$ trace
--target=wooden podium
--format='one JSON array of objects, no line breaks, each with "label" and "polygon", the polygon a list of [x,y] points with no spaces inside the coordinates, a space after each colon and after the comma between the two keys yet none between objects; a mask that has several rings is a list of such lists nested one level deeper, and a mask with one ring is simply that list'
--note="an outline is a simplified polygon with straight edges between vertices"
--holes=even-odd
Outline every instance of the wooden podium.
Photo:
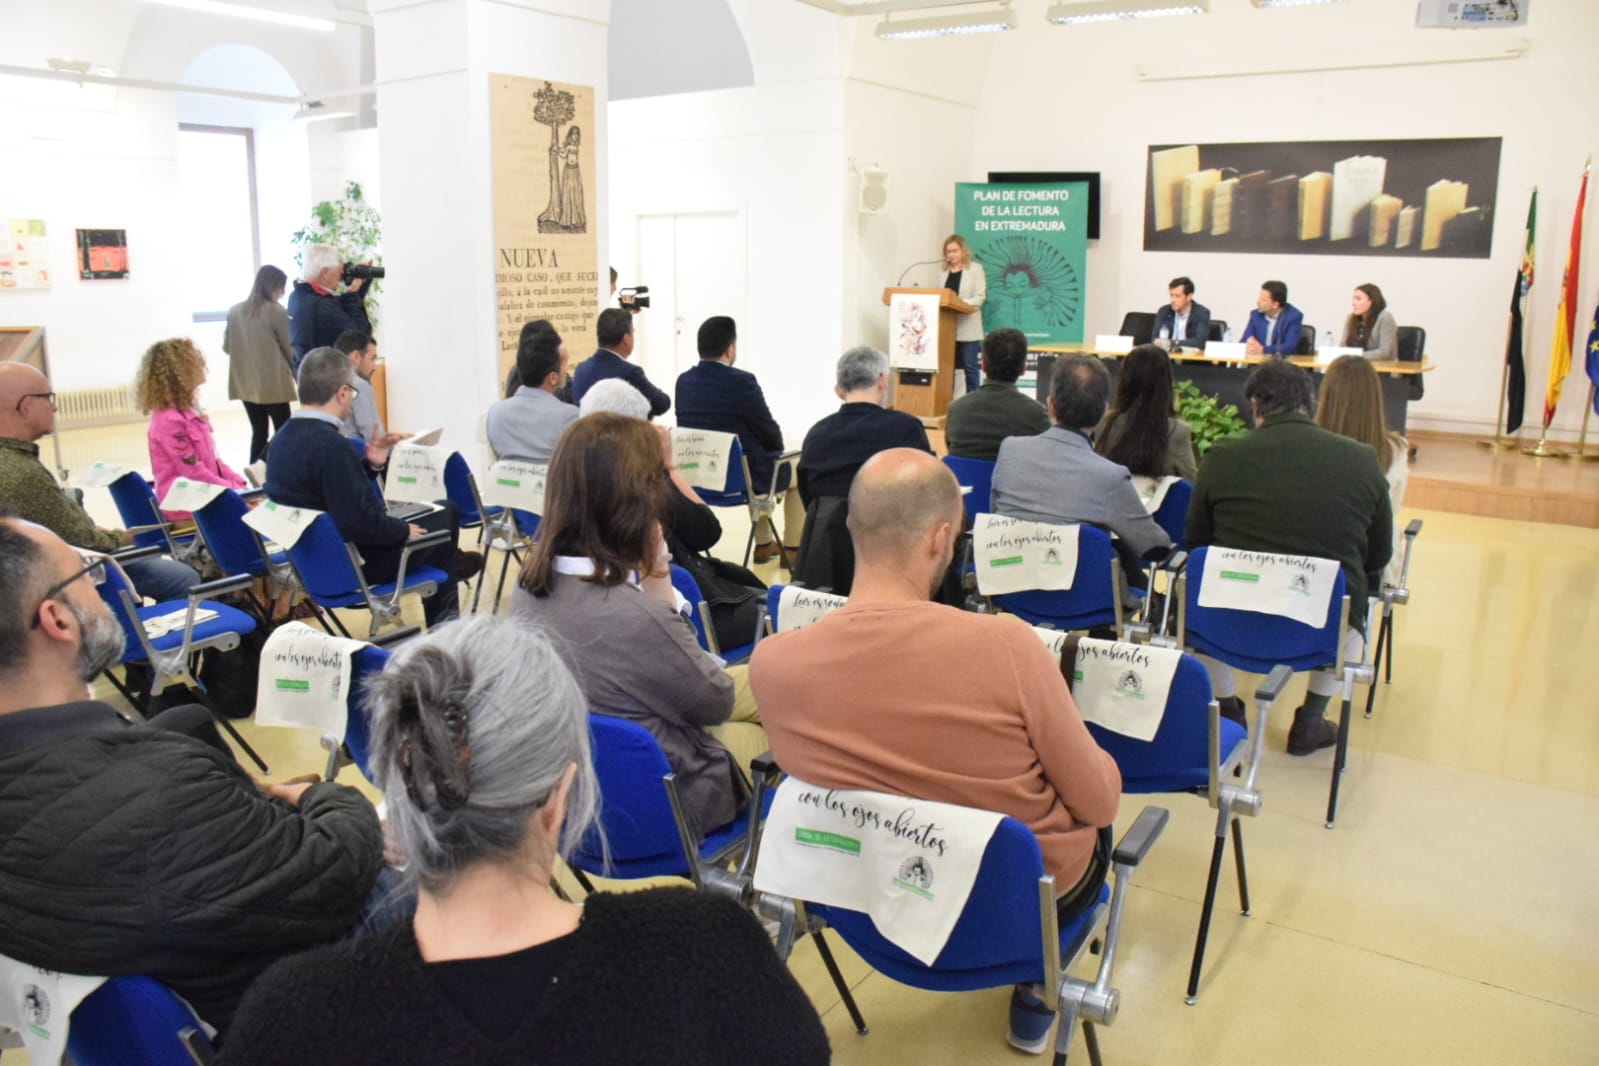
[{"label": "wooden podium", "polygon": [[890,287],[883,290],[883,304],[891,305],[894,296],[899,294],[937,297],[939,310],[936,325],[937,369],[916,369],[895,365],[895,322],[890,321],[890,357],[894,386],[893,408],[923,418],[944,416],[951,401],[955,372],[955,352],[957,317],[975,309],[945,288],[906,288]]}]

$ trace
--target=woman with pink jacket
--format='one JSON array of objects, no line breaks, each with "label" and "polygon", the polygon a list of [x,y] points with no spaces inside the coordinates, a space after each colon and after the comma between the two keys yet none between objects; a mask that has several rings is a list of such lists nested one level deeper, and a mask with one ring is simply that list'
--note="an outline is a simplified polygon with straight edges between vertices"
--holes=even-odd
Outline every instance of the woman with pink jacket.
[{"label": "woman with pink jacket", "polygon": [[[245,480],[217,457],[210,421],[198,407],[197,390],[206,379],[206,362],[192,341],[186,338],[173,338],[153,344],[142,357],[136,381],[136,399],[141,409],[151,415],[148,442],[157,499],[163,498],[179,477],[238,489],[245,487]],[[190,518],[187,512],[162,512],[169,520],[180,521]]]}]

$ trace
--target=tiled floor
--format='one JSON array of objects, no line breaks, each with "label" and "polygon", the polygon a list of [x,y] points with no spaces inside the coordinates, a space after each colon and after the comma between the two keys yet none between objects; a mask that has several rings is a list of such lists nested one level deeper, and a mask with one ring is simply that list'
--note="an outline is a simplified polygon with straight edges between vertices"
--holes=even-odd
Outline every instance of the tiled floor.
[{"label": "tiled floor", "polygon": [[[1108,1062],[1116,1066],[1164,1063],[1591,1063],[1599,1061],[1599,684],[1599,612],[1599,530],[1425,512],[1406,513],[1426,520],[1412,573],[1413,603],[1399,613],[1394,684],[1380,690],[1373,720],[1357,718],[1337,829],[1322,828],[1330,754],[1300,760],[1281,753],[1290,699],[1275,718],[1262,775],[1265,810],[1245,823],[1254,916],[1240,917],[1230,867],[1224,872],[1200,1002],[1188,1008],[1182,996],[1215,820],[1202,800],[1183,796],[1153,799],[1171,810],[1171,824],[1133,884],[1116,983],[1123,995],[1120,1018],[1100,1039]],[[1006,991],[938,995],[905,988],[871,972],[840,945],[835,948],[870,1025],[870,1035],[856,1035],[809,943],[796,950],[792,969],[822,1011],[839,1063],[973,1064],[1021,1061],[1003,1042]],[[280,776],[315,770],[324,758],[313,740],[244,723]],[[143,433],[121,429],[68,434],[67,454],[138,463]],[[243,421],[223,413],[216,422],[227,455],[236,452]],[[741,515],[723,510],[728,554],[743,550]],[[1128,796],[1117,824],[1126,827],[1146,799]]]}]

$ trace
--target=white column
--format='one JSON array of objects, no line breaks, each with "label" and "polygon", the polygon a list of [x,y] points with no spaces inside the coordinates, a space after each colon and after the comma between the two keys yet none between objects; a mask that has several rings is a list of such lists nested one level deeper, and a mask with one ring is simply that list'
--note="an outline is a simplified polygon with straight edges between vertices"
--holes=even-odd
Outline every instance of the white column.
[{"label": "white column", "polygon": [[609,0],[370,0],[375,32],[380,174],[383,192],[383,254],[387,269],[379,334],[386,362],[390,424],[402,432],[444,425],[444,445],[461,452],[482,472],[476,435],[479,418],[500,395],[489,103],[491,72],[595,87],[596,202],[588,211],[598,237],[601,297],[607,292],[607,173],[605,113]]}]

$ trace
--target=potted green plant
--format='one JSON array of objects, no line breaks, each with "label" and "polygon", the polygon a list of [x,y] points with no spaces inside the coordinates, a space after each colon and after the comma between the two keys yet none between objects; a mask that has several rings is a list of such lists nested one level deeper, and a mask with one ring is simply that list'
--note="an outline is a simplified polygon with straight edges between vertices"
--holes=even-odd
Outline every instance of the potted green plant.
[{"label": "potted green plant", "polygon": [[[352,180],[346,183],[343,199],[325,200],[313,206],[310,220],[292,235],[291,242],[296,247],[295,262],[302,266],[302,248],[309,244],[328,244],[336,248],[346,263],[372,262],[381,265],[381,219],[376,209],[365,199],[360,184]],[[369,293],[366,303],[369,319],[375,331],[379,322],[379,304],[382,285],[382,279],[373,279],[367,286]]]},{"label": "potted green plant", "polygon": [[1176,387],[1177,415],[1191,427],[1196,452],[1202,457],[1216,441],[1243,434],[1247,428],[1235,405],[1221,403],[1217,397],[1201,392],[1192,381],[1178,381]]}]

